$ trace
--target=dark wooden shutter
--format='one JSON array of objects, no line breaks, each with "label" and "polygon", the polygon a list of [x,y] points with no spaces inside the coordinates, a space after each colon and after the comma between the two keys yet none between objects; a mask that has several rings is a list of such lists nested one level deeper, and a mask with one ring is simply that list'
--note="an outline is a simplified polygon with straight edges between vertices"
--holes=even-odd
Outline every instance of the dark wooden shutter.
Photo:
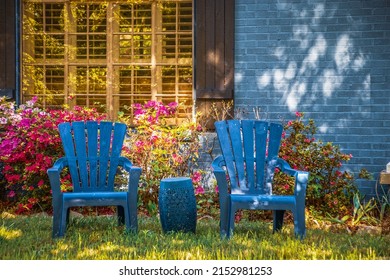
[{"label": "dark wooden shutter", "polygon": [[219,103],[233,99],[234,91],[234,10],[235,0],[195,0],[195,65],[194,78],[197,110],[207,113],[212,103]]},{"label": "dark wooden shutter", "polygon": [[15,54],[16,46],[15,27],[16,23],[15,4],[15,0],[2,0],[0,3],[0,96],[6,96],[15,99],[16,77],[16,58]]}]

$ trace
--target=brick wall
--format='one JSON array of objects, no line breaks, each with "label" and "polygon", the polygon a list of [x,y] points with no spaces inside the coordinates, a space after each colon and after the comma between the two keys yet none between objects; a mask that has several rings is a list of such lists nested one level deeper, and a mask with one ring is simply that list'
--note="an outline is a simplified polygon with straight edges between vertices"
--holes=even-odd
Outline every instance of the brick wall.
[{"label": "brick wall", "polygon": [[344,167],[356,172],[363,167],[374,174],[375,180],[359,182],[362,192],[373,195],[376,180],[390,158],[390,1],[386,0],[337,0],[318,1],[314,0],[260,0],[236,0],[236,8],[235,81],[235,107],[246,111],[245,118],[254,118],[253,109],[260,110],[262,118],[273,120],[292,119],[296,111],[304,112],[307,118],[313,118],[320,129],[318,138],[339,145],[345,153],[352,153],[353,159]]}]

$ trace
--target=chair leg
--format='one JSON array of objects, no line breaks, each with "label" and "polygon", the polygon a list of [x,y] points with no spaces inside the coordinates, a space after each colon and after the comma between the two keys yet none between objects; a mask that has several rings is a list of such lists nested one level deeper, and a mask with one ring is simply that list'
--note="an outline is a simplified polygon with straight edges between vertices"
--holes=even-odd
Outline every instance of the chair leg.
[{"label": "chair leg", "polygon": [[130,209],[130,206],[125,204],[126,205],[118,205],[117,208],[118,221],[118,225],[125,225],[127,231],[132,231],[136,232],[137,230],[137,215],[136,210]]},{"label": "chair leg", "polygon": [[61,199],[57,199],[56,203],[53,204],[53,224],[52,237],[55,238],[59,238],[64,236],[69,219],[69,214],[70,210],[69,208],[65,208],[63,207],[63,203]]},{"label": "chair leg", "polygon": [[285,210],[274,210],[273,213],[273,233],[281,231],[281,230],[283,226],[283,221]]},{"label": "chair leg", "polygon": [[134,232],[137,232],[138,230],[138,221],[137,217],[138,212],[137,208],[138,198],[137,193],[129,193],[128,197],[127,216],[129,220],[129,229]]},{"label": "chair leg", "polygon": [[[129,205],[123,207],[123,208],[125,212],[125,217],[124,215],[125,220],[126,230],[129,232],[136,232],[137,230],[137,228],[134,228],[134,226],[132,222],[132,219],[134,219],[134,217],[132,217],[132,214]],[[137,225],[136,223],[135,221],[135,225]],[[135,218],[136,220],[136,217]]]},{"label": "chair leg", "polygon": [[61,232],[61,212],[62,214],[61,209],[58,209],[53,207],[53,222],[52,233],[52,237],[55,238],[62,237]]},{"label": "chair leg", "polygon": [[303,207],[299,207],[296,209],[296,213],[294,213],[294,229],[295,235],[301,239],[303,239],[304,238],[306,233],[305,218],[305,208]]},{"label": "chair leg", "polygon": [[67,225],[69,221],[70,209],[66,207],[63,207],[61,213],[60,222],[59,226],[58,235],[57,237],[63,237],[65,234],[67,227]]},{"label": "chair leg", "polygon": [[229,209],[228,205],[221,205],[220,208],[220,236],[221,238],[225,238],[228,237],[229,227]]},{"label": "chair leg", "polygon": [[234,228],[235,224],[235,216],[236,212],[238,209],[232,205],[230,205],[229,217],[228,228],[227,234],[227,238],[231,238],[233,235]]},{"label": "chair leg", "polygon": [[136,232],[138,231],[138,227],[137,210],[135,206],[135,209],[131,209],[134,207],[130,207],[128,215],[129,219],[129,227],[132,232]]},{"label": "chair leg", "polygon": [[226,199],[220,199],[220,236],[223,240],[223,238],[228,238],[229,228],[229,215],[230,209],[229,205],[230,203],[228,198],[224,198]]}]

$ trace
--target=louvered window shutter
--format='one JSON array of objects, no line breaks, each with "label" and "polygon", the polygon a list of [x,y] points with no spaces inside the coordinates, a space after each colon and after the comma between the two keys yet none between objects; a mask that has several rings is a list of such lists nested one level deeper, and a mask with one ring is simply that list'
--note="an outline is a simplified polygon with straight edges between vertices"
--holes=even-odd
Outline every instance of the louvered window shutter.
[{"label": "louvered window shutter", "polygon": [[213,102],[217,104],[226,101],[232,100],[234,93],[234,4],[235,0],[196,0],[195,5],[195,75],[194,79],[195,85],[196,103],[197,109],[203,112],[207,112]]},{"label": "louvered window shutter", "polygon": [[5,96],[9,98],[15,98],[15,87],[16,83],[15,70],[16,69],[15,52],[16,47],[15,42],[15,0],[4,0],[0,2],[0,96]]}]

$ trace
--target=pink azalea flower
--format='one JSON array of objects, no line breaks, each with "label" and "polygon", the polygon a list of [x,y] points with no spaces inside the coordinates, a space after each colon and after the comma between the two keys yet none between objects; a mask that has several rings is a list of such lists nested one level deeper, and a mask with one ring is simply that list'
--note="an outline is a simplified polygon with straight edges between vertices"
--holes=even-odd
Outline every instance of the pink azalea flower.
[{"label": "pink azalea flower", "polygon": [[195,194],[203,194],[205,192],[203,187],[199,186],[195,188]]},{"label": "pink azalea flower", "polygon": [[12,189],[8,194],[7,196],[10,198],[14,197],[16,194]]},{"label": "pink azalea flower", "polygon": [[303,115],[303,113],[299,112],[297,112],[295,113],[296,117],[302,117]]}]

